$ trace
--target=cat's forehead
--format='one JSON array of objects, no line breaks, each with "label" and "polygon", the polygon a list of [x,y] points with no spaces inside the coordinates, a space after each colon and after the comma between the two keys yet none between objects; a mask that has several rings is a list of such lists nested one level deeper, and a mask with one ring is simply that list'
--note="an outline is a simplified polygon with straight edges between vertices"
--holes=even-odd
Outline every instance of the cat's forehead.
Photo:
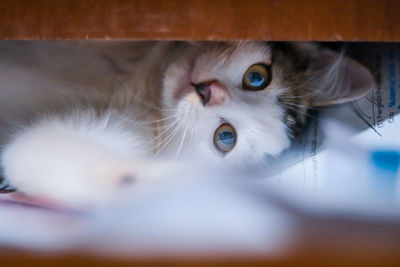
[{"label": "cat's forehead", "polygon": [[212,61],[214,63],[219,62],[219,65],[224,64],[231,64],[244,63],[242,64],[250,63],[256,61],[262,61],[268,64],[272,63],[271,62],[271,51],[270,47],[267,43],[263,42],[232,42],[228,43],[221,43],[217,46],[210,44],[205,46],[205,53],[200,56],[199,61],[206,61],[200,63],[204,63]]},{"label": "cat's forehead", "polygon": [[227,49],[233,51],[226,57],[226,63],[241,63],[246,65],[251,64],[255,62],[263,62],[267,64],[271,64],[271,51],[270,47],[267,43],[263,42],[241,42],[237,43],[233,43],[229,45]]},{"label": "cat's forehead", "polygon": [[196,60],[192,77],[194,78],[194,82],[200,82],[209,79],[220,78],[226,80],[231,80],[236,78],[241,81],[241,77],[248,67],[256,63],[264,63],[268,65],[271,64],[271,50],[269,45],[264,42],[237,42],[233,43],[223,43],[216,46],[212,44],[206,44],[204,51]]}]

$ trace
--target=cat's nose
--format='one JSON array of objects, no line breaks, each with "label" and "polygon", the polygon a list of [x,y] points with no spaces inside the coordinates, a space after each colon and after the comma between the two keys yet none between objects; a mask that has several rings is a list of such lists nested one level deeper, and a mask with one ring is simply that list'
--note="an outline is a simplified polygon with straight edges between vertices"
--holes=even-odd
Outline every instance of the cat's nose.
[{"label": "cat's nose", "polygon": [[204,82],[202,83],[192,84],[195,88],[195,89],[201,100],[204,106],[211,106],[221,104],[225,101],[226,97],[226,93],[224,88],[223,87],[219,82],[214,80],[215,81]]}]

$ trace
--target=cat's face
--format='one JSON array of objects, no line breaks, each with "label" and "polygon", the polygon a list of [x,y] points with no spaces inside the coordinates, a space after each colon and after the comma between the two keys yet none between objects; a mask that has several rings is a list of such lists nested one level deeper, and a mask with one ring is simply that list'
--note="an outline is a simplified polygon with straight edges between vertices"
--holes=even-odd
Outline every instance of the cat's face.
[{"label": "cat's face", "polygon": [[304,122],[304,114],[312,101],[310,85],[305,82],[310,72],[305,62],[293,62],[289,52],[286,59],[283,52],[277,52],[274,56],[270,45],[260,42],[243,42],[234,44],[220,43],[206,43],[194,44],[185,50],[184,54],[171,65],[165,74],[164,83],[164,94],[165,116],[167,117],[164,142],[171,142],[168,147],[169,153],[176,153],[176,157],[188,155],[202,156],[212,160],[223,159],[236,162],[255,162],[263,159],[265,155],[278,155],[285,149],[289,147],[293,127]]}]

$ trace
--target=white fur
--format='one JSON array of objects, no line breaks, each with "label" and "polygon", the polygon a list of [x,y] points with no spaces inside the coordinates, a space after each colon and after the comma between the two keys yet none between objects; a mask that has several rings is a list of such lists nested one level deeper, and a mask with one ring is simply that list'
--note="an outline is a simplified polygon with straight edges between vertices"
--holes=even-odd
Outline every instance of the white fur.
[{"label": "white fur", "polygon": [[150,153],[144,129],[133,124],[129,124],[115,117],[114,111],[109,111],[101,116],[96,116],[94,111],[78,111],[63,118],[58,117],[46,118],[22,131],[15,137],[10,145],[6,146],[2,154],[1,163],[4,169],[4,174],[20,191],[30,194],[46,196],[60,200],[67,203],[78,204],[88,204],[92,202],[99,202],[106,199],[120,187],[123,179],[129,176],[137,180],[137,173],[135,169],[135,160],[139,161],[148,158]]},{"label": "white fur", "polygon": [[[154,43],[48,42],[50,43],[0,44],[0,56],[4,59],[0,64],[0,88],[3,94],[0,119],[11,121],[20,128],[4,146],[1,156],[1,165],[7,180],[20,191],[33,195],[45,196],[76,205],[102,201],[115,194],[124,186],[126,177],[145,180],[161,171],[160,163],[152,159],[202,158],[214,162],[226,161],[236,164],[260,163],[266,154],[277,155],[290,145],[288,130],[283,120],[283,110],[277,99],[287,88],[281,86],[279,72],[265,91],[247,92],[241,88],[242,78],[248,67],[256,63],[271,64],[270,48],[264,43],[246,42],[233,44],[213,43],[209,44],[187,43]],[[218,79],[227,100],[218,106],[204,107],[191,84]],[[232,151],[224,155],[218,151],[213,142],[214,131],[224,122],[230,123],[237,131],[237,142]],[[30,124],[18,123],[17,113],[29,118]],[[77,102],[81,103],[74,112],[66,111]]]},{"label": "white fur", "polygon": [[[188,62],[193,58],[185,57],[186,61],[180,61],[172,65],[168,71],[164,83],[164,90],[165,107],[170,108],[175,107],[172,112],[167,112],[168,115],[174,114],[180,122],[179,126],[180,132],[176,139],[183,143],[181,153],[186,157],[190,154],[197,152],[209,160],[216,161],[224,160],[235,163],[248,163],[261,162],[265,154],[277,155],[290,145],[290,141],[287,132],[286,126],[282,121],[283,111],[277,102],[277,98],[282,88],[273,86],[267,90],[258,92],[244,92],[241,88],[243,75],[247,68],[256,63],[271,64],[270,49],[263,43],[240,43],[229,49],[216,47],[198,55],[193,63]],[[193,89],[177,101],[169,94],[175,90],[177,85],[181,85],[188,79],[195,83],[212,80],[217,80],[223,84],[227,92],[228,101],[216,107],[204,107]],[[222,121],[228,122],[236,129],[238,140],[233,150],[224,156],[216,149],[213,143],[213,134]],[[186,67],[193,64],[192,72],[188,73],[191,68]]]}]

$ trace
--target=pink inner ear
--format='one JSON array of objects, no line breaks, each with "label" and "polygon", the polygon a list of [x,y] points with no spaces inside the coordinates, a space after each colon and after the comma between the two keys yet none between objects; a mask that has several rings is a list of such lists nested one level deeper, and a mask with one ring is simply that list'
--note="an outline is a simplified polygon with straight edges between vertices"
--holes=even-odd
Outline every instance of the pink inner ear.
[{"label": "pink inner ear", "polygon": [[[312,101],[312,106],[324,106],[329,105],[340,104],[356,100],[367,95],[376,85],[373,77],[370,71],[365,67],[359,63],[351,59],[345,58],[341,64],[340,69],[341,76],[342,81],[337,85],[340,88],[335,88],[334,94],[321,95]],[[330,64],[334,64],[338,57],[340,55],[332,51],[322,53],[326,55],[323,61],[325,64],[330,60]]]}]

